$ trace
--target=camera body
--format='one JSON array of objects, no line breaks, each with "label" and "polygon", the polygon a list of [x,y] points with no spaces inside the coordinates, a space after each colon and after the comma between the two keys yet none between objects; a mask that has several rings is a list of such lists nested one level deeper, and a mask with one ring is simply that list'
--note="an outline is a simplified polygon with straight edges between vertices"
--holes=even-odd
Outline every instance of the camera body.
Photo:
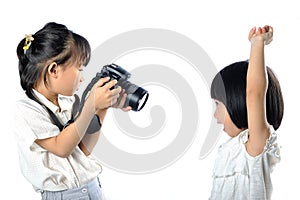
[{"label": "camera body", "polygon": [[121,67],[115,64],[104,65],[100,73],[96,73],[99,78],[110,77],[110,80],[116,80],[118,81],[116,85],[116,86],[120,86],[123,90],[124,89],[127,96],[124,107],[131,106],[133,111],[139,111],[143,108],[147,101],[149,96],[149,93],[144,89],[134,84],[127,80],[131,77],[131,74]]}]

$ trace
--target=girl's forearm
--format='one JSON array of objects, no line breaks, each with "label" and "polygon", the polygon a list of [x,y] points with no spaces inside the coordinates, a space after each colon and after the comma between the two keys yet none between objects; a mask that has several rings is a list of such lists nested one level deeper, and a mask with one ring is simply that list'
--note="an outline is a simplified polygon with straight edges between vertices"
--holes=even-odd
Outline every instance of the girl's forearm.
[{"label": "girl's forearm", "polygon": [[247,75],[247,94],[250,95],[265,95],[267,88],[267,74],[264,59],[264,43],[263,38],[259,38],[259,39],[255,38],[255,40],[251,42],[251,46],[250,57]]},{"label": "girl's forearm", "polygon": [[78,146],[79,146],[79,147],[86,156],[90,155],[97,143],[101,132],[100,130],[96,133],[90,134],[86,134],[82,139]]},{"label": "girl's forearm", "polygon": [[107,107],[106,109],[102,109],[97,111],[96,114],[96,116],[97,114],[100,120],[101,124],[103,123],[107,112]]},{"label": "girl's forearm", "polygon": [[[98,141],[101,132],[101,128],[97,133],[89,134],[85,134],[78,146],[80,147],[80,148],[86,156],[90,155]],[[101,109],[103,110],[98,110],[96,113],[98,116],[100,120],[101,125],[102,124],[104,120],[105,116],[107,112],[107,109]]]}]

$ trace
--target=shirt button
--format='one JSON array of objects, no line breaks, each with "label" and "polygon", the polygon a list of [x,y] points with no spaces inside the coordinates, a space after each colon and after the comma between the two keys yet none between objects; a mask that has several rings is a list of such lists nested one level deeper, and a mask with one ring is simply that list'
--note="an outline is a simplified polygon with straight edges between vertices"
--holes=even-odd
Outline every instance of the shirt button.
[{"label": "shirt button", "polygon": [[87,193],[87,188],[83,188],[82,191],[82,193]]}]

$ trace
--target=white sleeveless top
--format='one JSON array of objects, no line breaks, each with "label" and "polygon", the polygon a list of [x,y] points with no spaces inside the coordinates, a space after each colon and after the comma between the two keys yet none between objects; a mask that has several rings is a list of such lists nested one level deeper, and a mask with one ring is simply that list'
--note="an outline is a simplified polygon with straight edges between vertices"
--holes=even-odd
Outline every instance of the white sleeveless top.
[{"label": "white sleeveless top", "polygon": [[248,130],[243,131],[237,136],[230,139],[219,147],[213,173],[213,185],[210,200],[267,200],[271,199],[272,188],[272,184],[270,175],[276,163],[280,162],[280,150],[277,141],[277,135],[272,126],[271,128],[270,136],[266,143],[264,150],[261,154],[255,157],[250,156],[246,151],[245,144],[248,139]]}]

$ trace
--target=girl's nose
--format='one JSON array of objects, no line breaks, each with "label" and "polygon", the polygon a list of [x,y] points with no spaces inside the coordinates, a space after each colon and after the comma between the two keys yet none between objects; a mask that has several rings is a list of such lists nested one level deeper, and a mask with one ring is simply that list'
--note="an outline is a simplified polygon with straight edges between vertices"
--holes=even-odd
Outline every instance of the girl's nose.
[{"label": "girl's nose", "polygon": [[214,114],[214,118],[217,119],[217,110],[215,110]]}]

